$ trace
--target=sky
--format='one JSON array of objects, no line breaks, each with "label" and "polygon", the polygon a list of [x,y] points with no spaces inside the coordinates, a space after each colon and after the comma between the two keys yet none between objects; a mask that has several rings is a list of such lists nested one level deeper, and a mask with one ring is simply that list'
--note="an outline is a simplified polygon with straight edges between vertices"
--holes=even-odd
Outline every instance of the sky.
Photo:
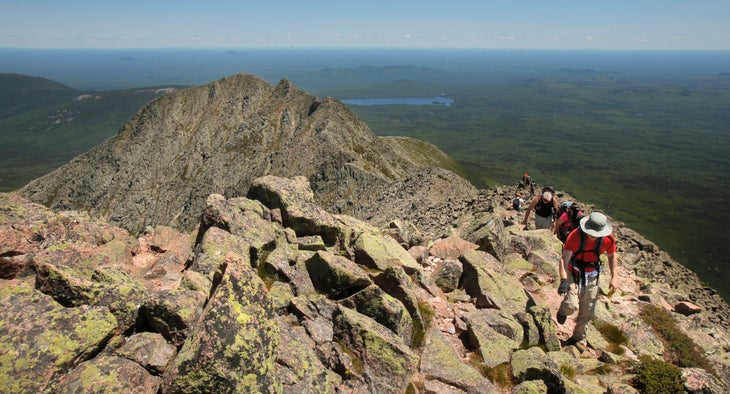
[{"label": "sky", "polygon": [[482,0],[359,0],[220,0],[199,1],[141,0],[106,1],[102,0],[0,0],[0,48],[308,48],[471,48],[681,50],[730,50],[730,0],[504,0],[500,1]]}]

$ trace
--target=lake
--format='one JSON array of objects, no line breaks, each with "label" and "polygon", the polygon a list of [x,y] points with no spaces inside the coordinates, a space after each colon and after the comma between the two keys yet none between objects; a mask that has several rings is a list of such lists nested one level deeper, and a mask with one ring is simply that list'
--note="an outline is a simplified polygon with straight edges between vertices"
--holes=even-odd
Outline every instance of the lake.
[{"label": "lake", "polygon": [[448,106],[454,103],[453,99],[441,96],[430,98],[377,98],[355,99],[345,99],[339,100],[349,105],[362,105],[366,106],[381,105],[444,105]]}]

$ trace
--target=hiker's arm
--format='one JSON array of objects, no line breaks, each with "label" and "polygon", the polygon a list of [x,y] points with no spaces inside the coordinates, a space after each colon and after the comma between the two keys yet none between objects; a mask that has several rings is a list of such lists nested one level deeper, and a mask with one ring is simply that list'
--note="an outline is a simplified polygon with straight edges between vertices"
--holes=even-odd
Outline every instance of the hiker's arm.
[{"label": "hiker's arm", "polygon": [[522,223],[523,225],[527,225],[528,220],[531,212],[534,208],[536,205],[538,200],[536,199],[539,197],[534,197],[526,211],[524,219]]},{"label": "hiker's arm", "polygon": [[611,272],[611,278],[609,284],[609,289],[618,289],[617,284],[618,275],[617,268],[618,263],[617,262],[617,257],[615,253],[611,254],[607,254],[608,260],[609,268]]},{"label": "hiker's arm", "polygon": [[567,271],[567,264],[571,259],[573,252],[569,250],[563,250],[563,252],[560,261],[559,267],[559,271],[560,279],[566,279],[568,278]]},{"label": "hiker's arm", "polygon": [[554,235],[558,235],[560,227],[561,227],[564,222],[562,219],[562,216],[558,218],[558,219],[555,223],[553,230]]}]

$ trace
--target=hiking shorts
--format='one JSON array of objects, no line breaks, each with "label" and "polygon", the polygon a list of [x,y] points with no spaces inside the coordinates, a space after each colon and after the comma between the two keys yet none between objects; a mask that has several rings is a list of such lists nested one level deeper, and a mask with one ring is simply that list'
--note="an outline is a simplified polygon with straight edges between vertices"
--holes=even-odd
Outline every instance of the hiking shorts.
[{"label": "hiking shorts", "polygon": [[535,228],[538,229],[551,229],[552,225],[552,216],[544,217],[536,214],[535,217]]}]

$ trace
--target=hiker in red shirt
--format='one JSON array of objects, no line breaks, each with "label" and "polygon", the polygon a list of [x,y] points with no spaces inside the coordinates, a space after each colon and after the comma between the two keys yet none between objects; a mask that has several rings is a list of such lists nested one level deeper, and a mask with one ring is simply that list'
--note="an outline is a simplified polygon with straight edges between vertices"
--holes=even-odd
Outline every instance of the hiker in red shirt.
[{"label": "hiker in red shirt", "polygon": [[617,289],[617,268],[616,241],[612,233],[612,227],[605,215],[598,212],[594,212],[580,220],[580,227],[572,231],[568,236],[565,242],[559,268],[560,282],[558,293],[565,296],[557,313],[557,320],[559,324],[563,324],[568,316],[578,310],[578,315],[572,337],[564,344],[571,345],[584,342],[586,335],[586,326],[593,318],[599,292],[598,281],[601,270],[600,255],[606,252],[611,278],[609,284],[611,290]]}]

